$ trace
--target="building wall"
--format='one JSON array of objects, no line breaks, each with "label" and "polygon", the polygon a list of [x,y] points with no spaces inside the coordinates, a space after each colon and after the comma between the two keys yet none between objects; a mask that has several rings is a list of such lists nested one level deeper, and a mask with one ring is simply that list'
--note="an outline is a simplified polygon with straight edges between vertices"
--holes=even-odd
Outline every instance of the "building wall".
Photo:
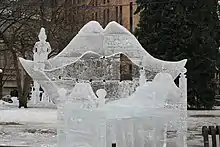
[{"label": "building wall", "polygon": [[[115,21],[121,24],[129,30],[130,28],[130,0],[67,0],[65,4],[66,6],[65,10],[67,14],[66,18],[70,20],[67,21],[71,21],[73,18],[72,23],[77,23],[78,20],[83,20],[83,24],[85,24],[89,21],[94,20],[98,21],[104,28],[110,21]],[[136,27],[139,21],[139,14],[134,15],[133,13],[133,24],[134,28]],[[65,2],[63,1],[65,0],[53,0],[53,4],[60,5]],[[73,14],[77,13],[80,18],[75,19],[71,16],[71,12]],[[135,13],[136,7],[136,5],[135,0],[133,0],[134,2],[133,9]]]},{"label": "building wall", "polygon": [[[122,13],[123,17],[121,18],[123,18],[123,22],[122,25],[128,29],[130,28],[130,6],[129,4],[130,0],[123,0],[122,4],[123,6],[123,15]],[[134,15],[133,13],[133,31],[137,25],[139,21],[139,14]],[[136,3],[134,3],[133,8],[133,12],[135,12],[136,8],[137,8]]]},{"label": "building wall", "polygon": [[[79,11],[82,10],[87,14],[87,18],[85,23],[86,23],[91,20],[95,20],[97,21],[104,27],[111,21],[115,21],[119,23],[129,30],[130,28],[130,0],[88,0],[86,1],[80,1],[82,2],[78,3],[79,7]],[[133,30],[137,25],[139,21],[139,14],[134,15],[133,13]],[[136,3],[134,3],[133,8],[134,13],[136,9]],[[85,5],[84,7],[80,7],[80,5]]]}]

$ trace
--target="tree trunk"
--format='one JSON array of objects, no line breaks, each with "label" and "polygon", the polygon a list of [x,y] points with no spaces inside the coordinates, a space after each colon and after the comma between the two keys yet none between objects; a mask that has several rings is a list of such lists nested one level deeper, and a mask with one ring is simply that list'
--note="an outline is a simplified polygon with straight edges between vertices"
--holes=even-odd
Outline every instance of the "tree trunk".
[{"label": "tree trunk", "polygon": [[30,76],[26,73],[24,80],[23,91],[22,98],[24,101],[24,107],[27,108],[27,103],[29,95],[31,82],[32,80]]},{"label": "tree trunk", "polygon": [[3,95],[3,73],[0,73],[0,101],[2,99]]},{"label": "tree trunk", "polygon": [[25,101],[25,97],[24,99],[22,92],[23,93],[21,81],[21,75],[18,63],[20,62],[18,61],[16,52],[12,50],[11,53],[12,51],[12,53],[14,68],[16,72],[16,79],[18,94],[19,104],[19,108],[23,107],[22,106],[26,108],[27,106],[27,102]]}]

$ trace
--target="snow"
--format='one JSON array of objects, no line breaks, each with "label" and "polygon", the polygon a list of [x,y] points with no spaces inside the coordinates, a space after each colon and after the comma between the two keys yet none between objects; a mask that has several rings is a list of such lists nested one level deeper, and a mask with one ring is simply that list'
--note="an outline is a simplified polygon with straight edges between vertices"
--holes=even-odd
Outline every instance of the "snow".
[{"label": "snow", "polygon": [[17,97],[11,97],[11,99],[13,102],[13,104],[17,104],[18,106],[19,102],[19,101]]},{"label": "snow", "polygon": [[202,128],[202,126],[213,126],[220,125],[220,111],[219,107],[217,107],[218,109],[216,110],[208,111],[188,111],[188,138],[187,142],[188,146],[203,146],[203,138],[201,134]]},{"label": "snow", "polygon": [[8,103],[2,100],[0,100],[0,108],[5,106],[6,103],[8,107],[10,105],[14,105],[15,104]]},{"label": "snow", "polygon": [[[51,124],[52,123],[56,123],[56,117],[53,116],[56,116],[56,111],[55,111],[52,109],[44,109],[40,108],[36,109],[32,108],[28,109],[22,109],[12,108],[14,109],[5,110],[1,110],[0,113],[0,121],[3,122],[11,122],[28,123],[47,123]],[[43,115],[45,113],[48,115]],[[6,114],[8,115],[5,115]]]},{"label": "snow", "polygon": [[3,106],[0,102],[0,145],[22,146],[42,147],[46,144],[48,147],[49,145],[54,146],[56,143],[57,137],[56,139],[57,115],[57,111],[56,109],[34,108],[22,109],[18,109],[16,105],[5,103]]},{"label": "snow", "polygon": [[[57,140],[56,134],[57,120],[57,109],[37,108],[19,109],[10,105],[2,105],[0,102],[0,145],[8,145],[15,146],[23,145],[21,146],[41,147],[45,146],[46,147],[55,147]],[[202,147],[203,143],[203,139],[201,133],[202,126],[207,125],[207,126],[212,125],[220,125],[220,110],[213,110],[211,111],[188,111],[188,139],[187,141],[188,147]]]}]

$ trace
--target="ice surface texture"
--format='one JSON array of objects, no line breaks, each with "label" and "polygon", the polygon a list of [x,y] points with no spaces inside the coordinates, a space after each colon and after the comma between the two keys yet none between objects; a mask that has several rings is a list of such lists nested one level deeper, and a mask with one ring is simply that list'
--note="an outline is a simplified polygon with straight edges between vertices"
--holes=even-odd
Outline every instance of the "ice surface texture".
[{"label": "ice surface texture", "polygon": [[[160,60],[153,57],[142,47],[134,36],[122,26],[115,22],[110,22],[104,30],[98,22],[92,21],[83,27],[64,50],[56,56],[42,63],[38,63],[20,58],[21,63],[30,76],[40,84],[50,96],[53,101],[58,105],[58,119],[59,123],[58,130],[58,146],[75,147],[110,147],[113,142],[116,142],[117,146],[122,147],[144,147],[169,146],[169,141],[167,141],[167,129],[177,130],[177,138],[173,140],[174,146],[185,147],[186,139],[186,86],[185,69],[186,59],[181,61],[173,62]],[[120,77],[120,54],[124,54],[132,63],[132,81],[119,81]],[[174,79],[181,74],[179,81],[179,87],[175,86]],[[37,64],[44,64],[45,69],[37,69],[33,67]]]},{"label": "ice surface texture", "polygon": [[[41,28],[39,35],[38,34],[39,41],[35,43],[33,50],[33,59],[35,63],[34,65],[34,69],[37,70],[44,70],[45,68],[45,66],[44,61],[48,60],[48,56],[51,51],[51,47],[49,42],[46,42],[47,36],[44,28]],[[29,104],[38,105],[41,100],[41,104],[50,104],[50,100],[46,93],[40,90],[40,86],[34,78],[34,82],[31,93],[32,93],[31,97],[31,101],[30,99]],[[42,98],[40,98],[40,94],[42,94]]]},{"label": "ice surface texture", "polygon": [[[43,64],[41,63],[36,63],[32,61],[28,61],[20,58],[21,63],[30,76],[39,83],[48,94],[49,95],[54,94],[49,92],[45,86],[52,86],[47,82],[43,82],[47,79],[59,79],[60,77],[70,79],[80,79],[87,80],[91,79],[114,80],[118,80],[119,74],[118,70],[120,65],[114,58],[117,54],[122,53],[126,55],[133,63],[139,66],[144,66],[146,70],[150,71],[150,74],[153,73],[165,72],[171,74],[174,79],[177,77],[186,64],[186,60],[175,62],[169,62],[160,60],[153,57],[149,54],[142,47],[134,36],[122,26],[114,22],[109,23],[105,29],[102,28],[98,22],[91,21],[82,28],[79,32],[61,53],[56,56],[55,57],[44,62],[45,64],[45,70],[41,71],[33,68],[35,64]],[[56,101],[56,92],[52,99],[54,101]],[[103,56],[109,56],[104,59],[98,58]],[[107,98],[112,99],[108,95]]]},{"label": "ice surface texture", "polygon": [[[110,56],[115,54],[122,53],[129,57],[134,63],[138,65],[142,64],[145,68],[151,71],[155,71],[156,73],[164,71],[171,74],[173,78],[176,78],[186,63],[186,60],[175,62],[162,61],[153,57],[144,49],[133,35],[122,26],[115,22],[110,22],[104,30],[97,22],[91,21],[82,28],[79,32],[61,53],[45,62],[47,71],[53,69],[63,67],[64,65],[68,65],[75,62],[84,55],[88,53],[88,52],[96,54],[98,56]],[[31,67],[30,63],[27,65]]]}]

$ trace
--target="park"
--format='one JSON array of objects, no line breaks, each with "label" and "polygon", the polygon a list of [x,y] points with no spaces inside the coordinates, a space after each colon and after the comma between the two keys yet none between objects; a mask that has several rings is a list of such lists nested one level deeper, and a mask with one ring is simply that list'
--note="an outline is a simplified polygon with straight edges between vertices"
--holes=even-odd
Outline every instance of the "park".
[{"label": "park", "polygon": [[[209,147],[209,145],[216,147],[220,144],[218,137],[220,130],[218,98],[219,92],[219,50],[220,22],[218,16],[218,2],[177,1],[155,2],[129,1],[130,26],[123,25],[122,21],[125,15],[121,9],[124,5],[117,5],[108,1],[107,6],[96,3],[90,8],[91,3],[83,7],[73,4],[71,10],[81,12],[86,20],[77,27],[66,21],[62,22],[68,32],[51,30],[55,24],[52,20],[63,14],[66,19],[66,2],[60,4],[58,8],[54,6],[47,10],[44,2],[37,3],[31,2],[26,4],[36,4],[34,8],[39,4],[41,20],[36,17],[38,9],[30,10],[29,5],[22,7],[14,7],[14,5],[21,6],[22,2],[18,1],[9,2],[5,0],[2,6],[2,29],[1,33],[3,58],[0,82],[1,87],[0,112],[0,145],[7,146],[88,147]],[[115,7],[122,20],[107,20],[106,15],[111,18],[109,7]],[[6,10],[14,8],[28,9],[23,16],[12,15]],[[6,91],[6,86],[13,78],[17,86],[9,95],[3,96]],[[95,9],[103,10],[105,25],[100,23]],[[135,30],[133,26],[133,18],[136,14],[140,17]],[[66,37],[65,42],[60,42],[66,33],[73,34]],[[87,11],[96,14],[89,18],[89,13],[83,14]],[[9,68],[13,68],[12,73],[8,74]],[[51,38],[60,38],[57,42]],[[69,25],[75,28],[69,30]],[[29,19],[28,14],[33,15]],[[39,26],[34,24],[40,22]],[[63,11],[58,10],[63,7]],[[58,47],[59,51],[54,48]]]}]

